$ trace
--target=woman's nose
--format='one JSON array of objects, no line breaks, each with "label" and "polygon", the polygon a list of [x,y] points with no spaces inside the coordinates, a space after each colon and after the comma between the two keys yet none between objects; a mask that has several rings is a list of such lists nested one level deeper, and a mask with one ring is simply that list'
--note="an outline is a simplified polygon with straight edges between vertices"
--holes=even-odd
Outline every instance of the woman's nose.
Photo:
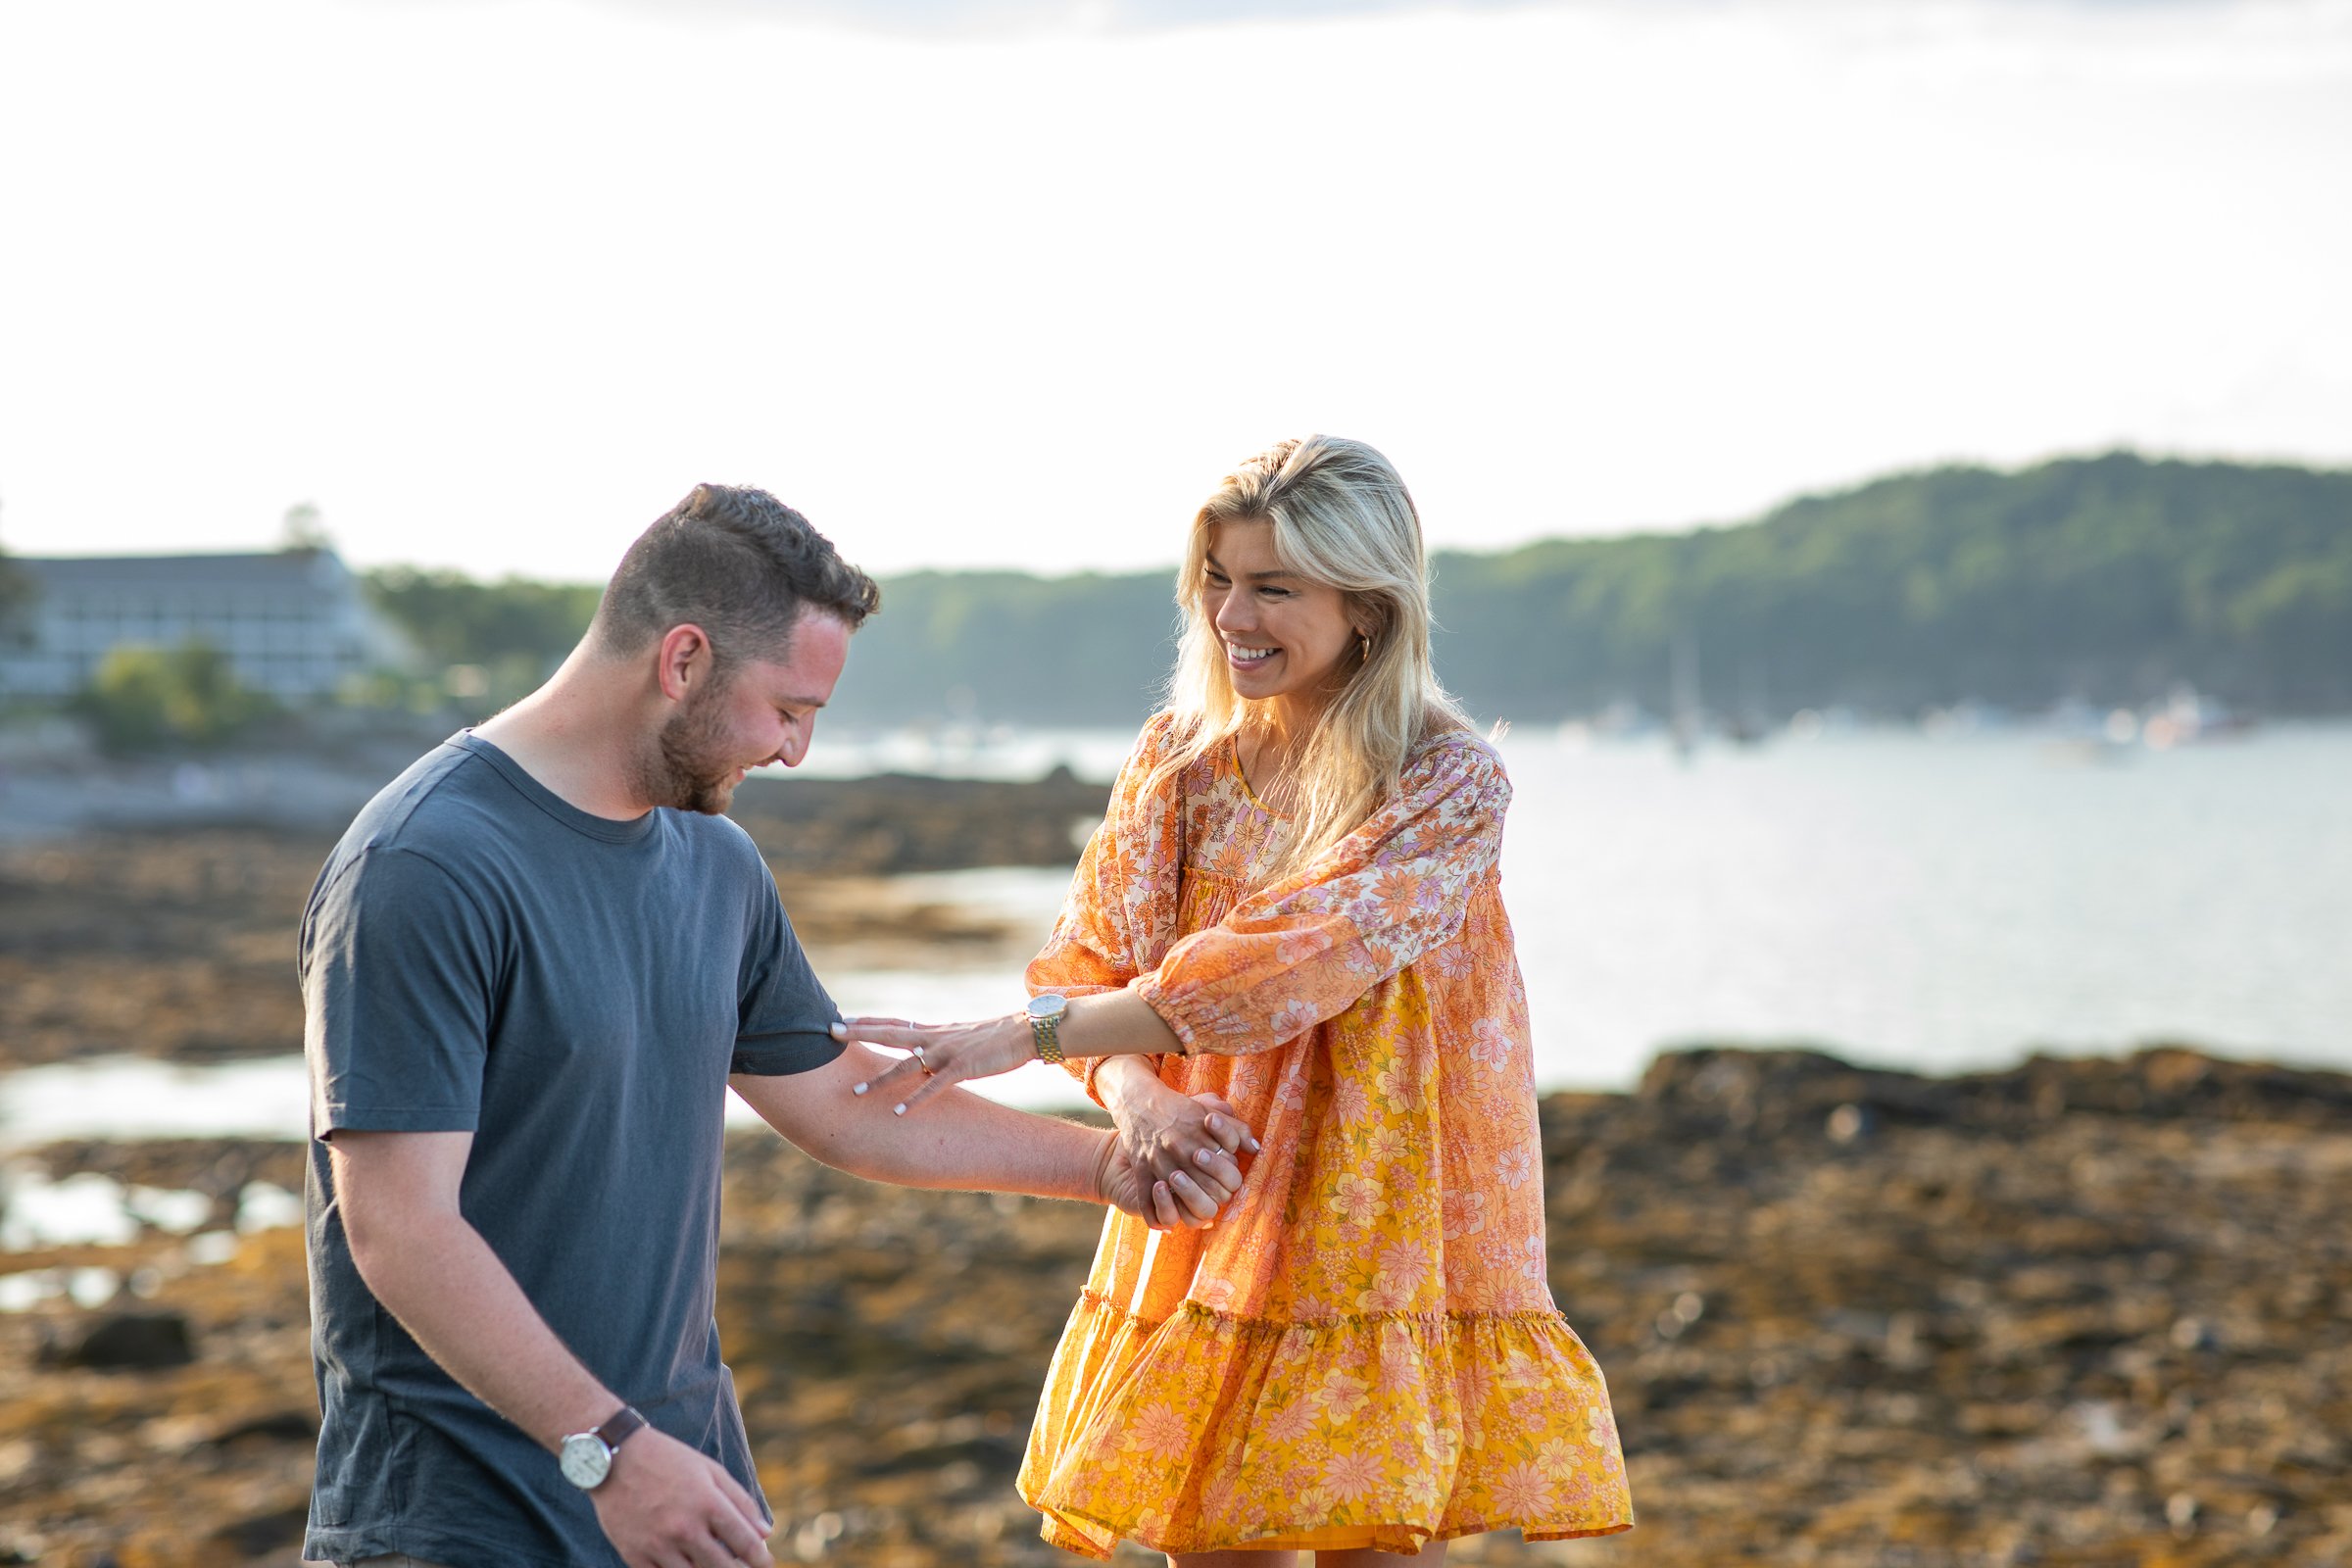
[{"label": "woman's nose", "polygon": [[1213,622],[1219,629],[1230,633],[1252,629],[1255,620],[1247,595],[1229,592],[1219,605],[1213,617]]}]

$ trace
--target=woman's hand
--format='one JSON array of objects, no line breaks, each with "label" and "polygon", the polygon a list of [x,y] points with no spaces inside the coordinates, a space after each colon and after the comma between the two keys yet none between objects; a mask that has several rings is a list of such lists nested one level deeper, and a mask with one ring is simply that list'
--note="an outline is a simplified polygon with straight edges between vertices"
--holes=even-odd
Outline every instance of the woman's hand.
[{"label": "woman's hand", "polygon": [[1214,1179],[1204,1175],[1198,1182],[1181,1169],[1165,1180],[1156,1180],[1133,1163],[1115,1134],[1104,1134],[1096,1180],[1097,1197],[1103,1202],[1144,1220],[1153,1231],[1202,1227],[1212,1223],[1228,1194]]},{"label": "woman's hand", "polygon": [[1179,1174],[1197,1181],[1204,1177],[1229,1193],[1238,1193],[1244,1181],[1237,1156],[1258,1152],[1258,1141],[1226,1102],[1212,1094],[1189,1096],[1163,1083],[1148,1060],[1137,1055],[1105,1058],[1095,1070],[1095,1088],[1111,1114],[1122,1152],[1135,1167],[1156,1182],[1172,1182]]},{"label": "woman's hand", "polygon": [[836,1038],[851,1039],[908,1053],[905,1058],[871,1080],[853,1086],[853,1094],[879,1094],[902,1115],[929,1097],[964,1080],[1000,1075],[1036,1058],[1032,1029],[1025,1012],[968,1023],[926,1025],[903,1019],[864,1016],[848,1018],[833,1028]]}]

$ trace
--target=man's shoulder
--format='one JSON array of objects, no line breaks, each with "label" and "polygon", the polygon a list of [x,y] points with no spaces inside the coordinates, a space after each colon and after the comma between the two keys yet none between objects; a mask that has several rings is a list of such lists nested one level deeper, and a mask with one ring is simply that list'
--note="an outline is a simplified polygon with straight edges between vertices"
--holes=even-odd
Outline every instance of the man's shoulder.
[{"label": "man's shoulder", "polygon": [[764,856],[748,830],[729,816],[662,808],[664,824],[679,843],[691,851],[698,860],[719,868],[726,872],[763,879],[769,878]]},{"label": "man's shoulder", "polygon": [[400,864],[410,875],[430,873],[457,883],[476,884],[484,870],[512,852],[511,827],[518,801],[480,755],[467,747],[463,733],[425,753],[383,787],[358,812],[327,858],[312,898],[314,907],[340,888],[348,894],[362,879],[381,880],[376,868]]},{"label": "man's shoulder", "polygon": [[496,808],[498,779],[478,755],[467,748],[461,734],[427,752],[380,789],[358,813],[337,848],[338,860],[377,849],[413,849],[428,854],[472,837]]}]

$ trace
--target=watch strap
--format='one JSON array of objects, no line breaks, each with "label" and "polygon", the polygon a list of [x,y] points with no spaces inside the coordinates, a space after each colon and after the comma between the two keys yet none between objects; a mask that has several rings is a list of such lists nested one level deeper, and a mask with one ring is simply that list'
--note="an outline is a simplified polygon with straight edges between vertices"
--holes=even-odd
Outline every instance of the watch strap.
[{"label": "watch strap", "polygon": [[608,1449],[616,1451],[624,1441],[648,1424],[645,1417],[633,1406],[626,1404],[591,1432],[606,1445]]},{"label": "watch strap", "polygon": [[1038,1058],[1050,1064],[1060,1065],[1065,1057],[1058,1042],[1059,1015],[1042,1016],[1033,1013],[1028,1016]]}]

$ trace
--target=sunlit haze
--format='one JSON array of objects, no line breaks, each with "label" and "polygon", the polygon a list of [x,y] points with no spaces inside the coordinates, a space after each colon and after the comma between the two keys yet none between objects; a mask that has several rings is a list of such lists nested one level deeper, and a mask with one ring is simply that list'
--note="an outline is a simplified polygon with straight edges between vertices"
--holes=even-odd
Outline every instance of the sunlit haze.
[{"label": "sunlit haze", "polygon": [[1331,429],[1383,446],[1414,486],[1436,544],[1460,547],[1746,517],[1792,494],[1954,458],[2006,463],[2110,447],[2352,464],[2352,3],[1287,6],[1302,15],[1157,25],[1177,8],[292,0],[74,0],[0,10],[0,547],[31,554],[269,547],[290,504],[313,502],[349,558],[590,580],[695,480],[760,483],[800,507],[869,567],[1126,568],[1172,561],[1182,520],[1228,462],[1284,433]]}]

